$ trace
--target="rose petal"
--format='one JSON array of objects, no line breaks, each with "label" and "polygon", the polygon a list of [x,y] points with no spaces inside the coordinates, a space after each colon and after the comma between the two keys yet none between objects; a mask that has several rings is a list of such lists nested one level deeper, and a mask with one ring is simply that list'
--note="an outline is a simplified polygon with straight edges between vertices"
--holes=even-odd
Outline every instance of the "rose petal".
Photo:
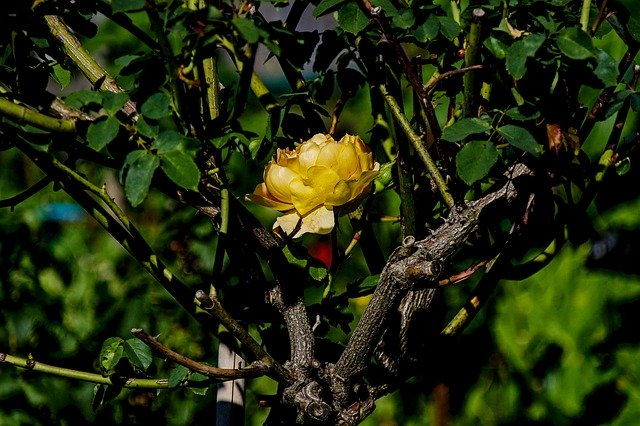
[{"label": "rose petal", "polygon": [[336,185],[341,180],[336,172],[324,166],[314,166],[309,169],[305,178],[299,178],[292,180],[290,184],[291,200],[297,211],[302,215],[304,215],[316,207],[324,204],[327,195],[332,193]]},{"label": "rose petal", "polygon": [[279,201],[287,203],[291,203],[291,194],[289,189],[290,183],[293,179],[297,178],[299,175],[289,168],[284,167],[274,163],[270,163],[265,170],[264,177],[266,188],[273,198]]},{"label": "rose petal", "polygon": [[334,210],[321,206],[302,217],[295,212],[287,214],[276,219],[275,227],[279,226],[289,235],[294,232],[300,220],[301,220],[299,228],[291,238],[297,238],[306,233],[325,234],[331,232],[335,225]]},{"label": "rose petal", "polygon": [[261,183],[255,187],[254,193],[250,194],[246,194],[245,199],[246,199],[260,205],[282,211],[293,210],[293,205],[288,203],[284,203],[273,198],[267,189],[265,183]]},{"label": "rose petal", "polygon": [[331,193],[326,195],[325,204],[333,206],[339,206],[348,202],[356,196],[353,195],[351,183],[355,184],[355,181],[348,183],[341,179],[335,186]]}]

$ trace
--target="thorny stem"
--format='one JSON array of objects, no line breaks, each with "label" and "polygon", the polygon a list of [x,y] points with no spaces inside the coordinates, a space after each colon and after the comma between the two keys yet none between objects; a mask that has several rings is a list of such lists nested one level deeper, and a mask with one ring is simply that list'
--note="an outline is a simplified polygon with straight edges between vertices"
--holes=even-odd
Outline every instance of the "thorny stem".
[{"label": "thorny stem", "polygon": [[[472,10],[472,22],[470,28],[468,40],[465,53],[464,62],[467,69],[478,64],[480,48],[482,42],[481,37],[481,22],[485,15],[485,11],[479,7]],[[468,72],[463,75],[463,95],[464,93],[463,114],[464,117],[473,117],[477,116],[477,93],[476,74],[472,72]]]},{"label": "thorny stem", "polygon": [[[62,45],[66,55],[71,59],[91,83],[93,85],[100,83],[98,89],[102,91],[109,91],[117,93],[123,92],[114,79],[106,70],[95,61],[82,45],[78,39],[73,35],[68,27],[59,16],[51,15],[47,15],[43,17],[48,26],[51,33]],[[128,100],[123,108],[126,115],[132,118],[136,113],[136,109],[135,105],[132,101]]]},{"label": "thorny stem", "polygon": [[[151,379],[129,378],[125,379],[123,384],[115,384],[110,377],[105,377],[100,374],[91,373],[82,371],[59,367],[47,364],[28,358],[27,359],[0,352],[0,363],[7,363],[24,369],[82,381],[111,386],[121,386],[125,388],[154,389],[164,389],[168,388],[169,379]],[[193,386],[197,384],[186,382],[181,386]],[[209,382],[204,382],[207,386]],[[203,385],[202,381],[199,385]]]},{"label": "thorny stem", "polygon": [[61,119],[48,116],[40,113],[1,97],[0,98],[0,115],[4,115],[14,120],[18,123],[28,123],[40,129],[50,131],[56,133],[76,133],[76,128],[75,121],[68,119]]},{"label": "thorny stem", "polygon": [[435,114],[435,110],[431,102],[430,96],[424,90],[423,84],[415,70],[402,46],[395,37],[392,31],[389,30],[388,25],[381,15],[383,11],[378,8],[374,8],[369,0],[361,0],[362,4],[372,17],[379,27],[386,39],[393,47],[399,62],[403,69],[407,79],[420,100],[420,104],[425,114],[429,128],[433,136],[433,140],[439,142],[442,132]]},{"label": "thorny stem", "polygon": [[427,171],[435,183],[441,194],[447,206],[450,208],[455,208],[455,202],[444,179],[428,151],[421,138],[415,133],[407,119],[402,112],[395,98],[389,93],[384,85],[379,85],[379,89],[390,109],[396,121],[400,126],[412,144],[418,155],[426,166]]},{"label": "thorny stem", "polygon": [[580,20],[581,27],[583,31],[588,32],[589,30],[589,19],[591,4],[591,0],[583,0],[582,3],[581,15]]},{"label": "thorny stem", "polygon": [[[102,226],[171,294],[174,299],[206,327],[206,329],[212,331],[216,329],[216,325],[212,317],[196,315],[196,305],[193,300],[193,294],[184,283],[175,276],[162,262],[104,188],[98,188],[75,171],[59,161],[36,151],[26,143],[22,143],[20,149],[48,175],[61,182],[65,191],[75,200]],[[248,349],[252,359],[260,360],[266,365],[273,368],[276,377],[286,377],[286,373],[236,321],[231,316],[218,302],[215,310],[205,310],[210,313],[231,331],[234,336]],[[88,195],[85,191],[97,196],[111,211],[113,215],[105,210],[95,199]]]}]

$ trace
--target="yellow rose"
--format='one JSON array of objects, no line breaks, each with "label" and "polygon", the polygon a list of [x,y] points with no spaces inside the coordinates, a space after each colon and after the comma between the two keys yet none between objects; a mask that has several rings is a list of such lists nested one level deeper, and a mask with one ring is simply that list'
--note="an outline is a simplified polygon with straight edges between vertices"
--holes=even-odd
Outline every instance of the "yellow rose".
[{"label": "yellow rose", "polygon": [[276,158],[267,165],[263,174],[264,182],[258,185],[252,194],[247,194],[247,199],[261,205],[288,213],[278,218],[274,227],[280,226],[288,235],[294,232],[300,221],[300,226],[293,237],[298,237],[307,232],[321,234],[329,233],[335,225],[334,208],[349,204],[340,211],[344,213],[354,208],[361,199],[369,194],[372,182],[379,172],[380,165],[374,161],[370,150],[358,136],[346,135],[337,143],[330,135],[317,134],[293,150],[277,150]]}]

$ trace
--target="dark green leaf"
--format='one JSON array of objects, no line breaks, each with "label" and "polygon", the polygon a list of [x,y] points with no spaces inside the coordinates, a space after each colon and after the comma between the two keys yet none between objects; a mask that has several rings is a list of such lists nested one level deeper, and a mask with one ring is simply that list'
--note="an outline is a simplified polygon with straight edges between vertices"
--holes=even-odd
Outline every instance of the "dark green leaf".
[{"label": "dark green leaf", "polygon": [[416,28],[413,33],[414,37],[419,41],[424,43],[435,38],[437,35],[440,28],[440,24],[436,15],[430,14],[425,21],[425,22]]},{"label": "dark green leaf", "polygon": [[132,11],[141,9],[145,6],[146,0],[111,0],[111,5],[113,13]]},{"label": "dark green leaf", "polygon": [[506,65],[508,71],[515,79],[521,79],[526,72],[526,62],[529,57],[533,57],[545,41],[545,36],[542,34],[530,34],[512,44],[509,49],[507,54]]},{"label": "dark green leaf", "polygon": [[197,190],[198,185],[200,178],[200,172],[195,162],[191,156],[184,152],[180,151],[169,151],[161,155],[161,167],[168,177],[177,184],[187,189]]},{"label": "dark green leaf", "polygon": [[392,22],[395,27],[402,29],[407,29],[413,26],[415,22],[415,17],[411,9],[404,9],[402,12],[393,17]]},{"label": "dark green leaf", "polygon": [[332,12],[336,10],[338,5],[339,5],[347,0],[322,0],[315,8],[313,12],[313,16],[317,18],[326,14]]},{"label": "dark green leaf", "polygon": [[461,29],[458,23],[452,19],[448,17],[444,16],[438,16],[437,18],[439,22],[440,26],[440,31],[444,37],[450,40],[456,37],[460,33]]},{"label": "dark green leaf", "polygon": [[71,106],[77,108],[81,108],[92,104],[97,105],[102,105],[102,95],[98,92],[86,90],[87,91],[80,91],[74,92],[70,94],[65,98],[65,102]]},{"label": "dark green leaf", "polygon": [[569,58],[579,60],[594,57],[594,47],[591,37],[579,27],[569,27],[571,28],[566,28],[560,32],[556,40],[559,50]]},{"label": "dark green leaf", "polygon": [[491,125],[485,121],[478,118],[466,118],[455,122],[450,126],[444,129],[442,135],[442,139],[452,142],[458,142],[473,134],[483,133],[491,129]]},{"label": "dark green leaf", "polygon": [[457,172],[460,177],[466,184],[471,185],[487,175],[498,159],[498,150],[492,142],[486,141],[473,141],[468,143],[460,150],[456,156],[456,166]]},{"label": "dark green leaf", "polygon": [[119,122],[115,117],[111,116],[99,121],[95,121],[90,124],[87,130],[86,138],[89,146],[97,151],[101,150],[117,136],[120,126]]},{"label": "dark green leaf", "polygon": [[146,197],[155,171],[160,164],[160,159],[156,156],[149,153],[143,150],[137,150],[128,154],[124,164],[128,166],[125,182],[125,194],[131,205],[135,207],[142,203]]},{"label": "dark green leaf", "polygon": [[374,291],[379,281],[380,276],[381,275],[378,274],[374,275],[368,276],[360,281],[353,283],[348,284],[347,290],[350,298],[355,298],[370,294]]},{"label": "dark green leaf", "polygon": [[516,147],[535,156],[539,155],[541,147],[530,132],[521,127],[513,125],[505,125],[497,128],[498,133],[508,141],[511,145]]},{"label": "dark green leaf", "polygon": [[172,130],[168,130],[160,133],[154,141],[153,146],[158,152],[160,154],[179,149],[185,137],[176,131]]},{"label": "dark green leaf", "polygon": [[181,365],[177,365],[170,371],[168,379],[168,384],[169,388],[174,388],[180,385],[184,382],[187,377],[189,373],[189,369]]},{"label": "dark green leaf", "polygon": [[248,44],[253,44],[258,42],[260,38],[260,31],[256,26],[250,19],[234,17],[232,20],[232,23],[236,28],[244,40],[246,40]]},{"label": "dark green leaf", "polygon": [[125,104],[128,100],[128,95],[125,93],[116,93],[107,91],[102,94],[103,98],[102,103],[103,108],[111,115],[116,114]]},{"label": "dark green leaf", "polygon": [[624,90],[615,93],[609,99],[605,105],[603,115],[603,119],[605,120],[610,117],[616,113],[621,109],[628,97],[634,94],[634,92],[630,90]]},{"label": "dark green leaf", "polygon": [[151,364],[152,360],[152,353],[150,348],[143,342],[137,339],[132,338],[125,341],[124,344],[124,354],[132,365],[144,371],[146,371]]},{"label": "dark green leaf", "polygon": [[144,116],[140,115],[135,123],[136,128],[139,133],[143,136],[150,139],[154,139],[158,137],[159,125],[150,125],[144,118]]},{"label": "dark green leaf", "polygon": [[341,28],[348,33],[357,34],[366,28],[369,23],[369,19],[356,2],[349,2],[340,8],[337,15],[337,20],[340,27]]},{"label": "dark green leaf", "polygon": [[141,113],[146,117],[152,119],[160,119],[167,116],[171,114],[170,103],[170,99],[168,95],[163,92],[159,92],[150,96],[142,105],[141,109]]},{"label": "dark green leaf", "polygon": [[615,86],[617,84],[619,72],[617,64],[613,58],[608,53],[601,49],[596,49],[596,68],[594,69],[594,73],[603,84],[607,87]]},{"label": "dark green leaf", "polygon": [[104,375],[112,374],[115,367],[122,357],[124,349],[123,348],[124,340],[118,337],[112,337],[104,340],[99,357],[99,365]]}]

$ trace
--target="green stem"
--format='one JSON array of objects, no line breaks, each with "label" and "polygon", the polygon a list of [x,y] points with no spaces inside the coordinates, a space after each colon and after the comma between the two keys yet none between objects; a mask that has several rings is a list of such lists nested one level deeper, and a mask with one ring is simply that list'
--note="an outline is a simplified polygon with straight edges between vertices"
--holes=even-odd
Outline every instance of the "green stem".
[{"label": "green stem", "polygon": [[[101,91],[109,91],[117,93],[123,92],[114,79],[106,70],[95,61],[78,40],[59,16],[51,15],[45,15],[44,19],[51,33],[62,45],[66,55],[70,58],[86,77],[90,81],[92,85],[100,84],[97,89]],[[136,108],[132,101],[128,101],[123,108],[128,117],[136,114]]]},{"label": "green stem", "polygon": [[[258,99],[260,103],[267,112],[270,112],[279,107],[278,102],[255,71],[251,73],[250,86],[251,89]],[[240,74],[241,74],[244,67],[242,60],[239,57],[233,44],[227,38],[220,38],[221,45],[228,51]]]},{"label": "green stem", "polygon": [[58,133],[76,133],[75,121],[72,120],[55,118],[45,115],[21,105],[15,103],[0,97],[0,114],[8,117],[16,121],[20,124],[27,123],[40,129]]},{"label": "green stem", "polygon": [[400,126],[412,144],[414,148],[425,165],[428,172],[438,188],[447,206],[450,208],[455,208],[455,201],[452,196],[445,181],[428,151],[421,138],[415,133],[406,117],[404,115],[399,105],[393,96],[389,93],[384,85],[379,85],[379,89],[390,109],[396,121]]},{"label": "green stem", "polygon": [[591,4],[591,0],[583,0],[582,3],[581,15],[580,20],[581,28],[586,32],[590,31],[589,30],[589,19]]},{"label": "green stem", "polygon": [[[7,363],[25,369],[67,378],[99,384],[114,386],[115,385],[110,377],[105,377],[99,374],[92,373],[69,369],[46,364],[30,359],[21,358],[4,353],[0,353],[0,363]],[[168,387],[168,379],[149,379],[129,378],[124,381],[123,387],[128,388],[163,389]]]},{"label": "green stem", "polygon": [[[481,23],[482,19],[485,15],[485,11],[480,8],[475,8],[472,12],[472,23],[471,23],[467,46],[465,52],[465,68],[476,66],[478,62],[481,43]],[[472,72],[466,72],[463,76],[463,117],[473,117],[477,116],[476,105],[477,94],[476,73]]]}]

